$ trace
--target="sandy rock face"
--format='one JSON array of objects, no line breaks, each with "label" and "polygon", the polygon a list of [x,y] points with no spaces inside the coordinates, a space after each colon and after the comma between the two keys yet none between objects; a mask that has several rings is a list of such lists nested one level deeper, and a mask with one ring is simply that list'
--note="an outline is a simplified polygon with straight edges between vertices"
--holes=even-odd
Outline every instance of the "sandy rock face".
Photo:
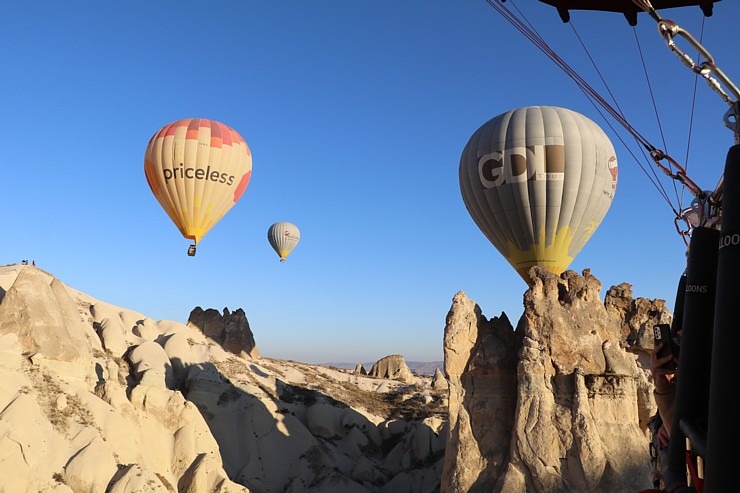
[{"label": "sandy rock face", "polygon": [[449,384],[445,377],[439,369],[435,369],[432,381],[432,388],[439,390],[449,390]]},{"label": "sandy rock face", "polygon": [[408,383],[415,383],[416,379],[411,371],[408,367],[402,355],[389,355],[377,361],[372,367],[368,374],[373,377],[390,379]]},{"label": "sandy rock face", "polygon": [[514,332],[505,314],[489,321],[483,316],[479,307],[462,292],[458,292],[453,299],[453,305],[448,314],[444,340],[445,354],[445,370],[449,383],[449,437],[441,483],[443,491],[463,492],[475,485],[475,491],[493,491],[494,480],[503,472],[511,441],[518,395],[517,386],[517,355],[522,343],[522,332]]},{"label": "sandy rock face", "polygon": [[[247,488],[231,481],[223,470],[219,448],[200,412],[176,390],[172,390],[171,364],[161,346],[140,336],[158,325],[154,321],[145,322],[142,315],[101,303],[95,317],[95,300],[78,294],[50,275],[31,266],[24,266],[11,278],[7,269],[0,268],[0,277],[5,284],[0,305],[0,449],[0,489],[5,493],[53,492],[76,493],[109,491],[123,493],[142,491],[199,491],[248,492]],[[128,355],[128,360],[105,349],[103,331],[108,330],[117,352]]]},{"label": "sandy rock face", "polygon": [[662,300],[631,300],[629,290],[612,289],[607,307],[599,298],[600,282],[586,270],[581,277],[570,270],[559,277],[535,266],[530,272],[534,282],[525,294],[525,310],[515,332],[504,316],[487,320],[477,305],[460,292],[454,297],[445,332],[445,369],[450,381],[450,433],[441,484],[442,493],[477,491],[512,493],[526,491],[592,492],[631,492],[651,488],[646,418],[654,409],[646,373],[638,363],[638,355],[651,349],[636,344],[637,338],[627,336],[644,329],[624,330],[624,319],[652,323],[657,319],[670,319]]},{"label": "sandy rock face", "polygon": [[215,309],[204,310],[197,306],[190,314],[187,325],[201,330],[203,334],[217,342],[227,351],[248,358],[259,359],[259,353],[245,313],[241,308],[231,313],[225,308],[222,315]]},{"label": "sandy rock face", "polygon": [[110,305],[73,290],[49,274],[30,266],[0,266],[0,476],[2,493],[108,491],[112,493],[159,492],[197,493],[300,492],[414,493],[631,492],[649,488],[646,419],[654,410],[648,373],[640,362],[649,352],[644,335],[656,321],[671,321],[662,300],[633,299],[628,283],[610,288],[603,304],[599,298],[601,283],[586,270],[581,276],[569,271],[558,277],[534,268],[532,285],[524,295],[525,309],[515,331],[505,314],[488,320],[463,291],[456,294],[446,319],[444,371],[430,377],[413,375],[400,354],[379,359],[368,376],[360,367],[348,371],[260,357],[243,310],[193,310],[188,324],[153,320],[138,312]]},{"label": "sandy rock face", "polygon": [[367,375],[367,372],[362,363],[357,363],[357,364],[354,370],[354,374],[360,376]]},{"label": "sandy rock face", "polygon": [[49,282],[49,278],[42,271],[30,266],[26,266],[18,274],[12,286],[4,295],[2,299],[3,308],[0,312],[0,334],[15,333],[26,353],[41,353],[47,358],[69,362],[85,363],[90,360],[90,340],[97,339],[90,333],[90,328],[84,326],[77,305],[56,280]]},{"label": "sandy rock face", "polygon": [[65,286],[51,275],[30,266],[0,267],[0,488],[3,493],[162,492],[195,493],[297,492],[363,492],[398,491],[397,484],[419,493],[434,493],[438,488],[445,443],[445,395],[432,389],[429,378],[420,378],[417,384],[259,357],[243,311],[194,310],[191,326],[171,321],[154,321],[142,314],[101,302]]}]

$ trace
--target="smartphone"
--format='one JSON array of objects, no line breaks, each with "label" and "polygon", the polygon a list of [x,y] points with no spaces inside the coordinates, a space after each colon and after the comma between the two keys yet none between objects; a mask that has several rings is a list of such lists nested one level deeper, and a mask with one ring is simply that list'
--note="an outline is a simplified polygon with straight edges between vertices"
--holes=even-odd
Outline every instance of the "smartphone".
[{"label": "smartphone", "polygon": [[[670,354],[674,356],[678,355],[677,346],[671,335],[670,324],[656,324],[654,327],[654,345],[658,345],[660,342],[664,343],[663,347],[658,351],[657,356],[661,358]],[[665,368],[673,370],[677,369],[676,361],[669,361],[662,366]]]}]

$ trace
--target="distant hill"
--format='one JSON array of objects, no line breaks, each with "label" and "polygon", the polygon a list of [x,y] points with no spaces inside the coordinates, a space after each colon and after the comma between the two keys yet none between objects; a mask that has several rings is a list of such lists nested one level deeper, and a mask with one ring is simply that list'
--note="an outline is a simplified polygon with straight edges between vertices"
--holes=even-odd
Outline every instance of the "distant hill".
[{"label": "distant hill", "polygon": [[408,367],[415,373],[422,375],[434,375],[435,369],[438,369],[443,372],[444,368],[444,361],[432,361],[426,362],[410,361],[406,361]]},{"label": "distant hill", "polygon": [[[434,375],[435,369],[439,369],[443,372],[443,361],[430,361],[426,362],[420,361],[406,361],[407,365],[412,372],[421,375]],[[327,362],[325,363],[320,363],[321,366],[333,367],[343,369],[354,369],[357,365],[357,363],[338,362]],[[364,368],[369,371],[376,362],[362,362]]]}]

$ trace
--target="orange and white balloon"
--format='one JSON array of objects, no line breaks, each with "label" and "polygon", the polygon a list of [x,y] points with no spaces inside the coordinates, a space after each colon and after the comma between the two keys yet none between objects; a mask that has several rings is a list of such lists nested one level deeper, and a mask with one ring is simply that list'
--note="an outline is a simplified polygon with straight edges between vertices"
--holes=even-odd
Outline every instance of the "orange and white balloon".
[{"label": "orange and white balloon", "polygon": [[153,135],[146,149],[144,160],[144,168],[147,181],[155,197],[185,238],[193,240],[196,245],[243,195],[250,181],[252,170],[252,157],[248,145],[239,133],[225,124],[209,119],[190,118],[176,121],[164,126]]}]

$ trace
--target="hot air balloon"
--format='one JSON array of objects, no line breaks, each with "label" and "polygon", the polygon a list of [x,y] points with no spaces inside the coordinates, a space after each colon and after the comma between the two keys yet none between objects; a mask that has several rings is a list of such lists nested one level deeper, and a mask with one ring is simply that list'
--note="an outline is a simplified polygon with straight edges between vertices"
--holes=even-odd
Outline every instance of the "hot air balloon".
[{"label": "hot air balloon", "polygon": [[287,222],[278,222],[273,224],[269,227],[267,236],[270,244],[280,257],[280,262],[285,262],[287,257],[297,245],[300,239],[300,232],[294,224]]},{"label": "hot air balloon", "polygon": [[250,150],[245,141],[235,130],[217,121],[206,119],[191,118],[176,121],[164,126],[152,136],[147,146],[144,159],[144,168],[147,181],[155,197],[185,238],[193,241],[188,250],[188,255],[195,255],[196,245],[242,196],[250,181],[252,168],[252,158]]},{"label": "hot air balloon", "polygon": [[617,183],[617,161],[613,146],[603,130],[587,117],[568,109],[549,106],[531,106],[512,110],[495,117],[484,124],[471,136],[462,153],[459,170],[460,189],[466,208],[482,232],[528,284],[530,280],[528,272],[533,265],[541,266],[558,275],[564,272],[601,223],[613,200]]}]

